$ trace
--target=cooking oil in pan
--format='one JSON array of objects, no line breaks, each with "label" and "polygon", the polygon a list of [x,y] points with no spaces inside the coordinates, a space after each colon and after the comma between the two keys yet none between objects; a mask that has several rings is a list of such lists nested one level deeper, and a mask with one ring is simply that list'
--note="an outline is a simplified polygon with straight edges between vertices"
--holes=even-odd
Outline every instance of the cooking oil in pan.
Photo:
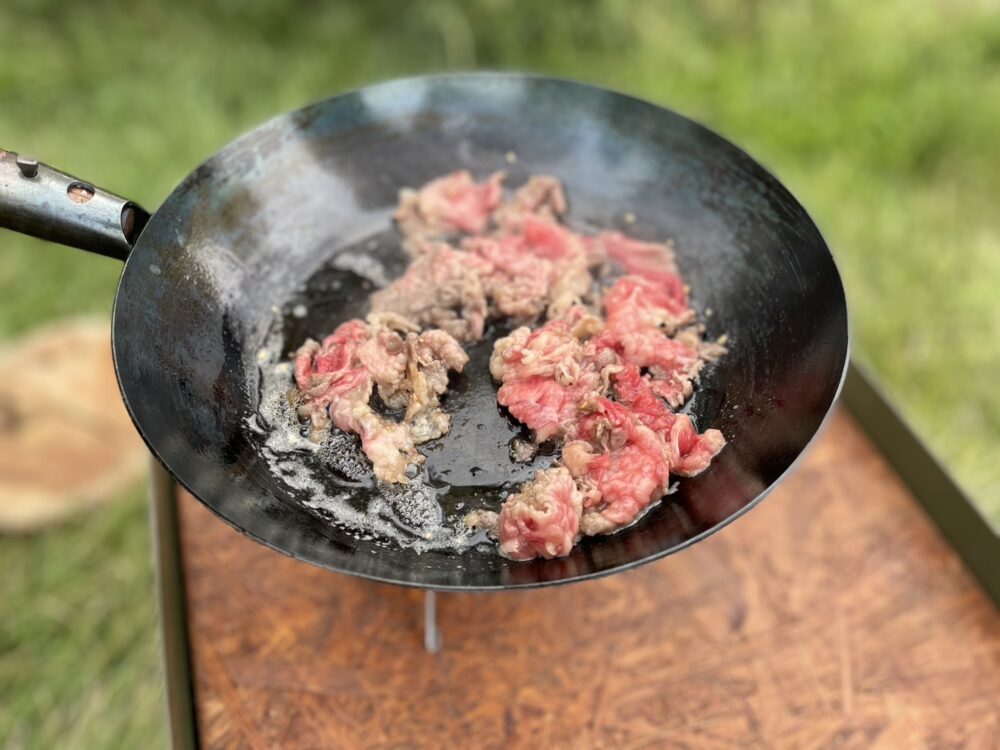
[{"label": "cooking oil in pan", "polygon": [[431,477],[425,467],[411,466],[409,485],[376,482],[357,437],[334,429],[322,443],[313,442],[303,428],[288,401],[288,392],[293,386],[291,362],[282,359],[283,337],[279,329],[274,329],[258,358],[260,382],[258,413],[250,419],[252,428],[261,437],[260,452],[273,472],[287,486],[290,497],[326,520],[363,538],[389,541],[419,551],[450,549],[459,551],[484,542],[484,534],[467,529],[461,521],[461,514],[447,514],[444,501],[451,490],[451,485]]},{"label": "cooking oil in pan", "polygon": [[495,551],[495,544],[484,545],[485,533],[468,529],[462,520],[469,511],[481,508],[496,510],[511,490],[554,459],[540,454],[534,462],[516,463],[510,459],[510,440],[520,434],[520,425],[509,419],[496,403],[496,389],[487,367],[494,340],[508,332],[500,326],[488,332],[483,341],[466,347],[471,361],[462,375],[454,375],[441,404],[452,416],[452,428],[446,436],[418,447],[427,462],[409,467],[409,485],[377,482],[357,436],[334,429],[322,443],[312,441],[288,401],[288,391],[293,388],[293,353],[309,337],[320,339],[349,318],[366,316],[368,294],[399,273],[406,260],[396,242],[383,241],[345,249],[312,275],[301,291],[280,308],[272,309],[273,323],[256,359],[259,375],[259,408],[250,420],[261,456],[285,486],[288,496],[330,523],[376,542],[399,544],[421,552],[434,549],[459,551],[478,546]]}]

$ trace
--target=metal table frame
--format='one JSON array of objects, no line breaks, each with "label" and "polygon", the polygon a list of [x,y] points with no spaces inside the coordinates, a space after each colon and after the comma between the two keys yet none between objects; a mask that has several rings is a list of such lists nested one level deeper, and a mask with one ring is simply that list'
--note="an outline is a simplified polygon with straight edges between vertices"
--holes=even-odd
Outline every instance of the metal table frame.
[{"label": "metal table frame", "polygon": [[[868,434],[995,603],[1000,608],[1000,537],[958,485],[905,422],[864,369],[852,362],[844,389],[842,402]],[[188,639],[183,576],[178,528],[176,484],[159,463],[153,460],[151,485],[152,529],[155,553],[170,736],[172,748],[185,749],[198,747],[194,689]],[[425,647],[434,653],[441,645],[441,637],[435,625],[435,594],[431,591],[425,599]]]}]

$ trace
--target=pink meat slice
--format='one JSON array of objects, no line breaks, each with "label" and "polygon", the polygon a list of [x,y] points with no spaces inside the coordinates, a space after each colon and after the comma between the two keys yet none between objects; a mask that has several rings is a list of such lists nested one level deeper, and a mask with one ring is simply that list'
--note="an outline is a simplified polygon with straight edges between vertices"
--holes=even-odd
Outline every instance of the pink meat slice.
[{"label": "pink meat slice", "polygon": [[[450,417],[440,409],[438,399],[447,387],[447,370],[462,370],[468,358],[455,340],[444,331],[433,330],[420,334],[408,329],[410,324],[390,314],[372,316],[370,325],[358,319],[344,323],[320,343],[309,339],[296,353],[295,370],[300,416],[310,418],[313,439],[322,440],[331,422],[337,429],[360,435],[363,450],[372,463],[375,476],[382,481],[407,483],[406,470],[410,463],[421,463],[424,459],[414,445],[444,434],[450,425]],[[378,415],[369,404],[375,383],[386,405],[407,408],[405,421],[397,423]],[[405,339],[397,329],[405,331]]]},{"label": "pink meat slice", "polygon": [[331,376],[327,379],[328,383],[350,370],[355,360],[355,354],[359,344],[367,339],[367,327],[362,320],[352,320],[341,325],[320,344],[314,343],[309,348],[309,357],[300,356],[296,359],[295,376],[298,387],[304,391],[315,385],[315,379],[319,376]]},{"label": "pink meat slice", "polygon": [[605,232],[598,235],[596,239],[606,256],[617,263],[627,273],[647,276],[664,272],[676,275],[678,271],[672,249],[667,244],[646,242],[629,237],[619,232]]},{"label": "pink meat slice", "polygon": [[471,256],[483,259],[493,269],[490,273],[483,276],[483,287],[496,313],[501,316],[527,320],[536,318],[544,312],[548,304],[550,290],[557,274],[553,263],[528,253],[520,236],[506,236],[498,238],[480,237],[467,239],[463,244]]},{"label": "pink meat slice", "polygon": [[608,323],[608,329],[618,336],[639,330],[654,330],[668,335],[694,320],[694,312],[690,308],[682,280],[676,274],[667,272],[656,272],[644,276],[628,275],[617,280],[614,285],[605,292],[603,303]]},{"label": "pink meat slice", "polygon": [[553,378],[564,384],[570,384],[577,380],[584,351],[581,341],[574,335],[572,323],[564,320],[554,320],[533,331],[526,326],[516,329],[508,336],[496,342],[490,363],[491,374],[501,382],[538,376]]},{"label": "pink meat slice", "polygon": [[394,218],[406,238],[422,238],[439,237],[459,232],[476,235],[486,230],[492,213],[500,204],[502,197],[502,184],[505,176],[503,172],[492,173],[483,183],[476,183],[468,171],[461,170],[431,181],[418,190],[406,188],[400,191],[399,202]]},{"label": "pink meat slice", "polygon": [[372,383],[369,371],[359,363],[356,355],[359,347],[368,337],[367,327],[363,321],[353,320],[341,325],[320,344],[312,340],[307,341],[298,351],[295,362],[295,379],[303,402],[300,408],[300,415],[309,417],[315,434],[329,425],[327,409],[332,401],[347,398],[350,394],[354,398],[367,400],[371,393]]},{"label": "pink meat slice", "polygon": [[507,407],[511,415],[527,426],[533,433],[535,441],[541,443],[564,435],[575,423],[578,414],[580,401],[586,392],[585,388],[578,386],[564,386],[552,379],[544,377],[534,377],[503,384],[498,391],[498,402]]},{"label": "pink meat slice", "polygon": [[581,528],[586,535],[606,533],[632,522],[643,510],[662,496],[669,484],[669,464],[663,439],[638,419],[627,407],[605,398],[599,398],[592,406],[594,411],[579,421],[578,436],[590,444],[595,452],[588,460],[581,460],[579,454],[575,456],[574,466],[579,473],[576,478],[584,489],[587,500]]},{"label": "pink meat slice", "polygon": [[650,372],[653,391],[675,408],[681,406],[693,392],[693,382],[705,363],[696,340],[681,337],[673,338],[666,335],[691,322],[695,316],[687,303],[687,297],[679,277],[670,272],[657,272],[645,277],[630,275],[620,279],[606,292],[603,303],[607,319],[607,329],[600,339],[603,345],[614,348],[624,360]]},{"label": "pink meat slice", "polygon": [[704,365],[704,361],[700,358],[685,364],[675,364],[669,369],[664,369],[653,366],[650,371],[653,376],[650,383],[655,393],[665,400],[670,406],[677,408],[683,405],[693,394],[695,379]]},{"label": "pink meat slice", "polygon": [[704,470],[725,445],[725,440],[720,431],[711,429],[699,434],[688,416],[674,414],[654,392],[648,380],[642,377],[637,367],[627,364],[612,376],[614,394],[619,404],[626,406],[637,419],[652,430],[665,441],[671,471],[682,476],[693,476]]},{"label": "pink meat slice", "polygon": [[366,401],[350,399],[337,399],[330,403],[330,414],[335,426],[345,432],[358,434],[361,440],[362,450],[372,463],[373,472],[379,480],[388,482],[407,483],[406,471],[409,464],[421,464],[425,458],[417,451],[408,424],[396,423],[382,418],[371,410]]},{"label": "pink meat slice", "polygon": [[653,391],[647,379],[643,378],[638,367],[630,363],[624,363],[612,377],[613,392],[618,403],[627,408],[645,425],[661,436],[669,435],[677,417]]},{"label": "pink meat slice", "polygon": [[496,343],[491,360],[491,374],[502,383],[498,391],[498,402],[507,407],[512,415],[532,430],[536,443],[563,436],[572,431],[584,399],[605,393],[608,385],[605,369],[609,364],[606,357],[593,356],[574,333],[581,321],[580,311],[575,311],[569,318],[550,321],[534,332],[524,326]]},{"label": "pink meat slice", "polygon": [[532,320],[547,311],[550,318],[556,316],[581,300],[593,284],[589,269],[591,264],[580,236],[548,219],[527,214],[518,222],[516,230],[491,237],[479,237],[466,239],[462,245],[471,253],[482,258],[492,265],[493,271],[482,281],[498,315]]},{"label": "pink meat slice", "polygon": [[[406,402],[406,395],[398,391],[398,385],[406,379],[407,353],[404,340],[399,331],[405,331],[410,327],[407,320],[392,316],[395,329],[386,325],[366,326],[366,339],[360,342],[356,351],[356,356],[360,365],[367,369],[378,389],[380,397],[391,408],[401,408]],[[371,316],[374,318],[389,317],[388,316]]]},{"label": "pink meat slice", "polygon": [[512,560],[527,560],[536,557],[552,558],[567,555],[571,550],[578,536],[583,505],[583,497],[568,470],[562,467],[538,471],[533,479],[524,485],[521,491],[507,498],[500,511],[498,522],[498,532],[501,552]]},{"label": "pink meat slice", "polygon": [[532,255],[557,262],[574,262],[585,261],[585,255],[579,235],[551,220],[534,216],[527,216],[522,223],[520,235],[523,239],[524,246]]},{"label": "pink meat slice", "polygon": [[671,468],[674,473],[687,477],[697,475],[708,467],[714,457],[722,450],[726,442],[721,432],[716,429],[709,429],[699,435],[688,415],[678,415],[676,421],[671,430],[668,446],[670,454]]},{"label": "pink meat slice", "polygon": [[653,330],[645,329],[626,334],[611,343],[612,348],[627,362],[648,370],[651,376],[650,387],[673,408],[681,407],[693,392],[694,380],[704,365],[698,351],[676,340],[670,339]]},{"label": "pink meat slice", "polygon": [[[387,358],[389,353],[374,353],[374,345],[387,339],[377,334],[373,337],[368,325],[359,320],[351,320],[341,325],[320,344],[309,339],[298,351],[295,364],[296,382],[299,387],[299,414],[310,418],[313,439],[322,439],[331,421],[339,430],[360,435],[363,450],[372,462],[375,475],[385,481],[406,481],[406,464],[420,459],[405,426],[388,423],[373,412],[369,403],[374,383],[372,373],[362,362],[358,352],[366,348],[380,361]],[[403,341],[395,334],[400,347]]]}]

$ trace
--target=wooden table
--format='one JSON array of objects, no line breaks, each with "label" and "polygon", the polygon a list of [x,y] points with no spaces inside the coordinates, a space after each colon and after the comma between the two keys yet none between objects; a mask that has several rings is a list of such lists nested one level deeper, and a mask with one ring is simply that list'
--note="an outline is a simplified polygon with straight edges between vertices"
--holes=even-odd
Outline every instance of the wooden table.
[{"label": "wooden table", "polygon": [[847,412],[838,412],[799,467],[761,506],[728,528],[687,551],[631,572],[572,586],[519,593],[438,595],[445,649],[434,657],[422,649],[420,593],[324,572],[280,555],[241,537],[188,496],[180,500],[180,529],[199,739],[206,748],[593,748],[1000,748],[1000,615],[879,453]]}]

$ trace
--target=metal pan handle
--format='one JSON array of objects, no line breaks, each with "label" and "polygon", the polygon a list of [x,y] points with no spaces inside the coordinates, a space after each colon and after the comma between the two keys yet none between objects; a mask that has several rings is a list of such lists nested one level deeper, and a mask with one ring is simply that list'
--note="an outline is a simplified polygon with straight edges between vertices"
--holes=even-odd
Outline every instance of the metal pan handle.
[{"label": "metal pan handle", "polygon": [[27,157],[0,148],[0,226],[19,232],[121,260],[125,260],[150,217],[149,213],[135,203]]}]

